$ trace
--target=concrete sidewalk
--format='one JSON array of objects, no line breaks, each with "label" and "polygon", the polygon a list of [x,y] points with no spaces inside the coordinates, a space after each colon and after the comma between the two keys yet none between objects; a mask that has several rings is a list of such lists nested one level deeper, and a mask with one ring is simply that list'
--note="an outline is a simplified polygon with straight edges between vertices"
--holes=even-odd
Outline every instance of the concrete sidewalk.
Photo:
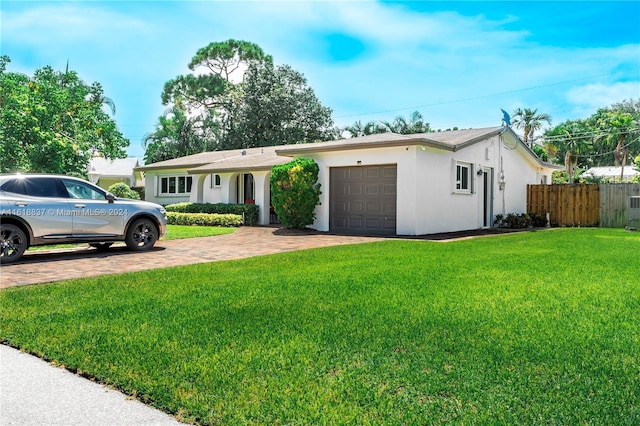
[{"label": "concrete sidewalk", "polygon": [[103,425],[108,426],[123,425],[182,425],[171,416],[133,399],[127,399],[126,395],[85,379],[61,368],[57,368],[38,358],[4,345],[0,345],[0,425]]}]

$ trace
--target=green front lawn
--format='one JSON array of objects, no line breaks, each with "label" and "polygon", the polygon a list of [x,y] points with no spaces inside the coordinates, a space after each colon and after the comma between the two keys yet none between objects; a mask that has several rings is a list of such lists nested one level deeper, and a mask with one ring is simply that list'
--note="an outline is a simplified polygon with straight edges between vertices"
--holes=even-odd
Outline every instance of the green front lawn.
[{"label": "green front lawn", "polygon": [[623,425],[640,424],[640,234],[611,229],[583,228],[523,233],[445,243],[392,240],[370,244],[325,248],[233,261],[204,264],[2,290],[0,294],[0,340],[107,383],[183,419],[206,424],[584,424]]},{"label": "green front lawn", "polygon": [[[235,232],[238,228],[230,227],[196,226],[176,225],[167,225],[167,235],[161,239],[164,240],[169,240],[189,238],[213,236],[229,234]],[[82,244],[65,244],[42,246],[38,246],[30,247],[29,250],[50,250],[60,248],[70,248],[82,246],[87,247],[86,243]]]}]

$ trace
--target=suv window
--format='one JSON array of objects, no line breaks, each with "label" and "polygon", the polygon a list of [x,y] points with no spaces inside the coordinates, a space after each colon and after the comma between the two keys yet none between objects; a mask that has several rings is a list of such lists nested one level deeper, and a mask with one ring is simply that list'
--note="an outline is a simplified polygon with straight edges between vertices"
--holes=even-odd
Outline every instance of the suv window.
[{"label": "suv window", "polygon": [[63,183],[69,195],[69,198],[83,199],[100,200],[105,200],[105,194],[97,190],[93,187],[89,185],[82,182],[73,180],[63,179]]},{"label": "suv window", "polygon": [[67,198],[68,196],[67,192],[59,178],[39,177],[33,177],[31,178],[25,178],[25,184],[28,195],[36,197],[48,197]]},{"label": "suv window", "polygon": [[5,182],[0,188],[1,190],[18,194],[27,195],[26,185],[24,179],[13,179]]}]

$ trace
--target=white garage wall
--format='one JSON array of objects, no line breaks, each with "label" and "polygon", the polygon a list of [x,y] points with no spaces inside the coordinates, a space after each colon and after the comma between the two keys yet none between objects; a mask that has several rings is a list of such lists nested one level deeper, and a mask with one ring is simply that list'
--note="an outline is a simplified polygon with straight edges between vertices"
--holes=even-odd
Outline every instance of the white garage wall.
[{"label": "white garage wall", "polygon": [[[483,227],[484,211],[484,177],[476,175],[479,169],[492,169],[493,183],[492,193],[493,217],[499,213],[523,213],[526,209],[526,184],[539,183],[540,175],[547,174],[549,183],[551,170],[542,168],[526,149],[507,134],[504,141],[500,135],[474,144],[455,152],[428,147],[406,146],[309,154],[305,155],[318,163],[320,170],[319,177],[322,193],[320,199],[322,205],[316,206],[316,219],[312,227],[321,231],[329,231],[329,171],[331,167],[363,166],[389,164],[397,164],[397,226],[396,231],[398,235],[415,235],[476,229]],[[472,192],[468,194],[455,193],[456,161],[472,163]],[[504,190],[500,189],[501,176],[504,176]]]}]

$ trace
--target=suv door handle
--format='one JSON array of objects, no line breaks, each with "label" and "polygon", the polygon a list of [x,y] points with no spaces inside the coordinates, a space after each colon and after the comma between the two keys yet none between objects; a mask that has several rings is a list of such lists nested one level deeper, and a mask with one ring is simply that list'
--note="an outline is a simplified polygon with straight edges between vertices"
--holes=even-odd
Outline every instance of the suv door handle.
[{"label": "suv door handle", "polygon": [[75,204],[75,207],[78,208],[85,208],[86,206],[87,205],[83,204],[77,203],[79,204]]},{"label": "suv door handle", "polygon": [[15,204],[16,206],[21,207],[25,207],[29,204],[26,202],[20,201],[16,201]]}]

